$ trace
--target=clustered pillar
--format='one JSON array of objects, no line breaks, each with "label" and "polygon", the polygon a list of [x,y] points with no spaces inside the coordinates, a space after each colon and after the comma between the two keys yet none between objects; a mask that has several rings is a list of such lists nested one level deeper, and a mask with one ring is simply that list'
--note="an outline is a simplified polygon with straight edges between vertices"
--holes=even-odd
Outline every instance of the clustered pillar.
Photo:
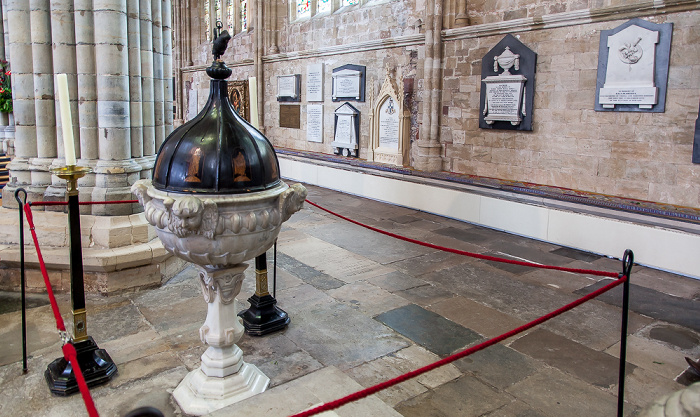
[{"label": "clustered pillar", "polygon": [[[171,2],[164,0],[7,0],[8,27],[15,115],[15,157],[10,165],[10,182],[3,190],[3,206],[11,207],[15,199],[8,197],[19,187],[27,189],[33,201],[62,198],[65,187],[49,173],[50,166],[63,164],[63,146],[54,74],[67,73],[78,163],[93,168],[95,173],[82,178],[80,185],[81,200],[116,200],[131,199],[130,186],[140,178],[149,178],[158,147],[172,129],[172,59]],[[132,205],[97,206],[91,208],[93,214],[127,215],[132,213]]]}]

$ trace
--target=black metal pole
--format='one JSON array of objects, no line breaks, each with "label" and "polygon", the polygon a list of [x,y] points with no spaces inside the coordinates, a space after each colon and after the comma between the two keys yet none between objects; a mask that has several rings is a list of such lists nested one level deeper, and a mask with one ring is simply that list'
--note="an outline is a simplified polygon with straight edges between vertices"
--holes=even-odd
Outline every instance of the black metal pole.
[{"label": "black metal pole", "polygon": [[76,189],[74,193],[69,191],[68,200],[68,216],[70,243],[69,256],[71,279],[71,295],[72,311],[74,319],[73,342],[80,342],[88,339],[86,317],[83,267],[81,239],[79,204],[79,197]]},{"label": "black metal pole", "polygon": [[[26,190],[19,188],[15,191],[14,196],[18,203],[19,215],[19,233],[20,255],[20,275],[21,297],[22,346],[23,370],[24,375],[28,372],[27,353],[26,315],[25,272],[25,262],[24,239],[23,226],[24,222],[23,209],[26,203],[27,195]],[[24,193],[24,198],[20,201],[19,193]]]},{"label": "black metal pole", "polygon": [[277,240],[275,240],[273,252],[273,298],[276,298],[276,279],[277,273],[276,275],[277,270],[276,266],[277,262]]},{"label": "black metal pole", "polygon": [[629,307],[630,277],[634,259],[633,253],[630,249],[626,249],[622,260],[623,266],[623,271],[621,275],[626,276],[626,280],[623,284],[623,293],[622,314],[621,333],[620,356],[618,392],[618,417],[623,417],[624,401],[625,377],[626,356],[627,346]]}]

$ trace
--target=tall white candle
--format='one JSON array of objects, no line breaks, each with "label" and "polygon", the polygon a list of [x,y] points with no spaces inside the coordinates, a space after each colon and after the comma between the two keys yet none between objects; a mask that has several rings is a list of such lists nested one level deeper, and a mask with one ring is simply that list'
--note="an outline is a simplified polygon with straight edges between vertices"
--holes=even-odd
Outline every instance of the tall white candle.
[{"label": "tall white candle", "polygon": [[251,124],[257,129],[259,129],[258,103],[257,88],[256,77],[250,77],[249,80],[250,104],[250,110]]},{"label": "tall white candle", "polygon": [[76,161],[72,123],[71,116],[67,78],[67,74],[56,74],[57,80],[59,99],[62,128],[66,165],[76,165]]}]

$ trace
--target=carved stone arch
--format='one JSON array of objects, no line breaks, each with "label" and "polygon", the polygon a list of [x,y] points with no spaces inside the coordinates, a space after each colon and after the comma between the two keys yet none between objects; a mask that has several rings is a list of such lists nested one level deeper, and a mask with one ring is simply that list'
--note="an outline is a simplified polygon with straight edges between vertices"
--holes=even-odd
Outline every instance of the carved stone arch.
[{"label": "carved stone arch", "polygon": [[375,101],[373,91],[371,92],[370,105],[371,110],[370,121],[370,138],[368,150],[368,160],[400,166],[408,165],[409,161],[410,141],[408,132],[410,112],[404,106],[403,78],[395,82],[388,70],[384,81]]}]

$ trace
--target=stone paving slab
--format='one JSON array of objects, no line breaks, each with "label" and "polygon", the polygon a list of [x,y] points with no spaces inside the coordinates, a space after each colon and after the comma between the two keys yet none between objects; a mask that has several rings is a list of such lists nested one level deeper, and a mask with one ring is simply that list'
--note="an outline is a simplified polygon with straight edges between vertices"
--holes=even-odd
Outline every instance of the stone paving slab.
[{"label": "stone paving slab", "polygon": [[372,317],[390,310],[396,308],[409,304],[409,301],[397,295],[392,294],[374,285],[361,281],[345,285],[337,289],[329,290],[328,294],[337,300],[344,303],[354,309],[356,309],[362,313]]},{"label": "stone paving slab", "polygon": [[[261,394],[210,414],[211,417],[251,416],[282,417],[307,409],[324,402],[329,402],[362,389],[363,387],[335,367],[330,366],[280,386],[269,389]],[[389,406],[373,396],[367,398],[332,411],[341,417],[371,416],[376,417],[400,417],[402,416]]]},{"label": "stone paving slab", "polygon": [[[627,347],[626,360],[631,363],[648,371],[663,376],[668,379],[672,380],[679,376],[689,366],[685,360],[686,354],[670,348],[658,342],[634,335],[627,336]],[[620,351],[620,343],[617,343],[604,352],[619,359]]]},{"label": "stone paving slab", "polygon": [[456,380],[445,384],[431,391],[400,403],[395,408],[405,417],[462,417],[481,416],[491,411],[497,410],[510,402],[510,398],[475,379],[468,376],[464,376]]},{"label": "stone paving slab", "polygon": [[[506,391],[540,412],[549,417],[576,416],[615,416],[617,409],[617,400],[615,396],[598,388],[592,386],[574,377],[552,368],[544,368],[526,379],[510,387]],[[636,407],[631,405],[625,409],[625,416],[635,415]]]},{"label": "stone paving slab", "polygon": [[469,373],[481,381],[499,389],[504,389],[516,383],[533,374],[541,365],[531,358],[510,348],[500,344],[496,344],[469,356],[455,361],[454,364],[461,372]]},{"label": "stone paving slab", "polygon": [[[609,354],[597,351],[545,330],[537,329],[511,343],[510,348],[536,359],[541,360],[551,366],[575,376],[580,379],[598,387],[606,388],[618,383],[619,360]],[[632,373],[637,366],[628,363],[626,367],[626,374]]]},{"label": "stone paving slab", "polygon": [[456,323],[473,330],[486,337],[491,338],[502,334],[526,323],[514,317],[464,297],[459,296],[443,300],[428,307],[428,309],[435,312]]},{"label": "stone paving slab", "polygon": [[395,309],[379,315],[375,319],[436,354],[444,357],[477,341],[481,340],[481,336],[477,333],[460,325],[450,321],[439,315],[413,304]]},{"label": "stone paving slab", "polygon": [[[632,283],[635,275],[633,272],[630,287],[630,309],[638,313],[661,320],[682,325],[700,332],[700,301],[690,300],[672,296],[644,287]],[[618,306],[622,306],[622,296],[623,290],[622,285],[597,297],[601,301]],[[610,282],[606,280],[589,286],[576,292],[578,294],[589,294]]]},{"label": "stone paving slab", "polygon": [[399,271],[395,271],[390,273],[369,279],[368,282],[393,293],[399,291],[405,290],[422,286],[429,285],[427,282],[411,276]]}]

